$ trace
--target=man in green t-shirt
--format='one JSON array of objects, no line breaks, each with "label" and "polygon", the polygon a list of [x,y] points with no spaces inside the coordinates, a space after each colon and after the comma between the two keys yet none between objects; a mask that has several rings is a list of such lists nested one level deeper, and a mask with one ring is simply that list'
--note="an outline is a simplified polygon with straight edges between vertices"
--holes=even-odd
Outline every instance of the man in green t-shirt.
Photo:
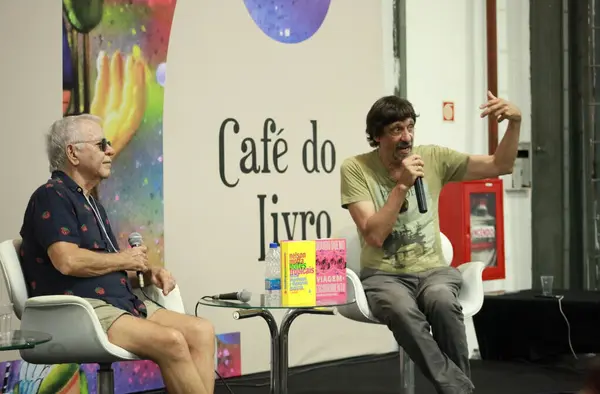
[{"label": "man in green t-shirt", "polygon": [[[390,328],[399,344],[432,382],[439,393],[471,393],[474,387],[471,382],[464,320],[458,296],[462,281],[460,273],[445,263],[441,251],[438,215],[438,199],[442,187],[449,182],[490,178],[511,173],[517,153],[521,120],[520,110],[508,101],[497,98],[488,91],[488,101],[480,106],[482,117],[490,116],[490,122],[508,120],[507,130],[494,155],[469,155],[435,145],[413,146],[416,120],[417,116],[410,101],[394,96],[383,97],[375,102],[367,115],[366,124],[367,141],[375,150],[346,159],[341,166],[341,195],[342,207],[348,209],[357,227],[361,244],[361,277],[372,314]],[[428,210],[424,215],[419,212],[413,185],[418,176],[422,178]]]}]

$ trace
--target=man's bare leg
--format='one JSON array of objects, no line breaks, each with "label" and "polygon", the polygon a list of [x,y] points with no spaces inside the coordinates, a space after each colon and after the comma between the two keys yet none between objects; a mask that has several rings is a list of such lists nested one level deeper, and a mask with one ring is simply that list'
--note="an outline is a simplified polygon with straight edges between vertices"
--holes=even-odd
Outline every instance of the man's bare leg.
[{"label": "man's bare leg", "polygon": [[159,365],[166,387],[169,392],[180,394],[205,394],[209,393],[202,381],[195,366],[183,334],[177,330],[154,322],[128,315],[121,315],[108,330],[108,339],[112,343],[143,358],[150,359]]},{"label": "man's bare leg", "polygon": [[182,314],[164,309],[159,309],[147,319],[162,325],[176,329],[182,333],[189,346],[189,351],[193,360],[209,394],[213,394],[214,390],[214,378],[215,334],[213,325],[207,320]]}]

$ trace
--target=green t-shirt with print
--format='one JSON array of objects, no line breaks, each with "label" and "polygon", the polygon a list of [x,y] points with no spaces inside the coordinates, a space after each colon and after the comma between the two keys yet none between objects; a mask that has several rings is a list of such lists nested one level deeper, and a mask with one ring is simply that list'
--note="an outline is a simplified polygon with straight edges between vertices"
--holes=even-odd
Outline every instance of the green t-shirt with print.
[{"label": "green t-shirt with print", "polygon": [[[409,189],[407,196],[408,210],[398,214],[397,220],[391,233],[380,248],[368,245],[359,231],[361,254],[360,261],[362,270],[396,274],[421,272],[446,265],[441,250],[438,209],[439,196],[443,186],[449,182],[462,180],[466,172],[468,160],[468,155],[447,148],[433,145],[414,146],[413,153],[421,156],[425,164],[423,183],[428,210],[424,215],[419,212],[414,188]],[[341,199],[342,207],[347,209],[349,204],[362,201],[372,201],[377,211],[381,209],[387,200],[389,194],[396,184],[383,164],[377,149],[367,153],[348,158],[341,165]]]}]

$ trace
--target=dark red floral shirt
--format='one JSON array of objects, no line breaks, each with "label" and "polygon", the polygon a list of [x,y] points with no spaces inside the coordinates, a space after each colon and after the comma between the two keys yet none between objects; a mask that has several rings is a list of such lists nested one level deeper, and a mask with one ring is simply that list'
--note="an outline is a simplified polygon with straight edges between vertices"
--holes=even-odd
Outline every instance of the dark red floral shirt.
[{"label": "dark red floral shirt", "polygon": [[[101,299],[136,316],[146,317],[146,308],[142,301],[133,294],[126,271],[113,272],[102,276],[84,278],[64,275],[55,268],[48,257],[47,250],[54,243],[60,241],[74,243],[80,247],[99,253],[113,253],[118,251],[118,244],[103,206],[96,200],[90,198],[91,205],[86,199],[81,188],[63,172],[55,171],[47,183],[39,187],[30,198],[24,217],[24,221],[20,234],[23,240],[20,252],[22,266],[30,297],[46,295],[73,295],[81,297]],[[98,222],[95,211],[96,207],[104,228]]]}]

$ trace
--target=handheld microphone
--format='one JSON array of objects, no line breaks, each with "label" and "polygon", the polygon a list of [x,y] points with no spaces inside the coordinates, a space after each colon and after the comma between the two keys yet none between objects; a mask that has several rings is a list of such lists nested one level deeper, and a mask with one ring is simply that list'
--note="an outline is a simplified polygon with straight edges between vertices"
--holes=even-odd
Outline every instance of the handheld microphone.
[{"label": "handheld microphone", "polygon": [[245,289],[241,290],[243,291],[236,292],[219,294],[211,296],[209,297],[215,300],[235,300],[243,302],[249,302],[253,294]]},{"label": "handheld microphone", "polygon": [[427,205],[426,198],[423,185],[423,181],[421,177],[417,177],[415,181],[414,185],[416,196],[419,212],[422,214],[427,212]]},{"label": "handheld microphone", "polygon": [[[130,246],[133,247],[137,247],[142,246],[143,243],[141,234],[137,233],[138,232],[134,232],[129,235],[128,240]],[[137,274],[140,287],[141,288],[145,287],[144,286],[144,282],[143,273],[138,271]]]}]

